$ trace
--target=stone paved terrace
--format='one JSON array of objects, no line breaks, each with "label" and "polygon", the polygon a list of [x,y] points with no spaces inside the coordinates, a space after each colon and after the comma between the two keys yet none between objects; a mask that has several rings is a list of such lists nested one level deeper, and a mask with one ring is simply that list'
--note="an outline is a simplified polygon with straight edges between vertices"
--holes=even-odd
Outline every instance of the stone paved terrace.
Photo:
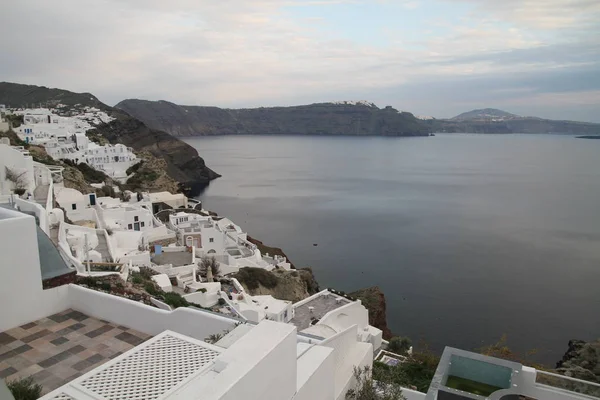
[{"label": "stone paved terrace", "polygon": [[[290,322],[297,326],[298,331],[302,331],[310,326],[312,316],[319,320],[327,313],[351,302],[351,301],[343,297],[331,293],[326,296],[322,295],[304,304],[294,308],[295,312],[294,317]],[[311,312],[308,307],[312,307],[315,309]],[[341,299],[338,303],[337,299]]]},{"label": "stone paved terrace", "polygon": [[144,342],[151,337],[140,332],[90,317],[80,312],[69,309],[59,313],[0,333],[0,379],[10,380],[32,376],[35,382],[42,385],[44,394],[53,390]]}]

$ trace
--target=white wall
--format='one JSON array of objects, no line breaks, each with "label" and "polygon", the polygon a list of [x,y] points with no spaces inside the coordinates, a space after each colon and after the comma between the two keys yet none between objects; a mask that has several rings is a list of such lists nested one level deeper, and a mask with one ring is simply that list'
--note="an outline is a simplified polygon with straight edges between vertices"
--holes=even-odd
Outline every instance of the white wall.
[{"label": "white wall", "polygon": [[427,394],[406,388],[402,388],[402,393],[406,399],[407,400],[425,400]]},{"label": "white wall", "polygon": [[[204,253],[208,255],[209,250],[215,250],[216,254],[223,254],[224,250],[224,245],[225,235],[221,232],[216,229],[211,227],[212,228],[203,228],[201,238],[202,246]],[[214,241],[210,242],[211,237]]]},{"label": "white wall", "polygon": [[26,183],[25,189],[32,194],[35,187],[35,180],[33,164],[33,160],[31,156],[26,156],[19,151],[5,144],[0,144],[0,195],[8,195],[14,187],[14,184],[6,179],[6,166],[17,173],[26,172],[23,178]]},{"label": "white wall", "polygon": [[264,400],[268,399],[279,400],[285,400],[292,399],[296,391],[297,366],[296,357],[296,330],[294,326],[268,321],[263,321],[234,343],[215,359],[210,371],[200,379],[191,382],[173,394],[173,399],[232,400]]},{"label": "white wall", "polygon": [[333,349],[321,346],[313,346],[300,357],[297,361],[297,392],[293,400],[330,400],[334,398],[334,385],[335,377],[334,373],[335,369]]},{"label": "white wall", "polygon": [[171,330],[199,340],[203,340],[210,335],[233,329],[238,321],[212,314],[188,308],[179,308],[170,312],[146,305],[138,302],[85,288],[75,285],[69,285],[69,299],[71,308],[78,310],[90,316],[108,321],[135,329],[150,335],[155,335],[166,330]]},{"label": "white wall", "polygon": [[0,331],[4,331],[15,327],[59,312],[69,307],[67,286],[63,286],[53,289],[43,290],[39,256],[37,249],[37,237],[35,221],[33,217],[12,210],[0,209],[0,253],[2,257],[0,264],[0,303],[2,310],[0,321]]},{"label": "white wall", "polygon": [[357,325],[360,330],[368,325],[368,310],[362,305],[360,301],[356,301],[338,308],[329,312],[322,317],[318,323],[326,325],[332,328],[338,332],[342,331],[353,325]]},{"label": "white wall", "polygon": [[373,348],[371,344],[357,341],[358,326],[354,325],[343,331],[321,342],[322,346],[334,348],[335,378],[335,399],[343,399],[347,391],[351,388],[355,386],[356,382],[353,372],[355,367],[360,368],[364,366],[371,366],[373,359]]},{"label": "white wall", "polygon": [[24,200],[15,196],[15,203],[19,210],[25,212],[31,212],[35,213],[39,220],[39,225],[42,230],[48,235],[50,234],[49,229],[49,223],[46,210],[39,204],[31,201]]}]

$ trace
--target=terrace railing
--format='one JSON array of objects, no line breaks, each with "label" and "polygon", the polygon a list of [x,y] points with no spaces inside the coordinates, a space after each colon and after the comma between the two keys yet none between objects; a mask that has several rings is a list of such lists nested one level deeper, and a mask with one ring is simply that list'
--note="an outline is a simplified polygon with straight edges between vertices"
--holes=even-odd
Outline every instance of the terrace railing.
[{"label": "terrace railing", "polygon": [[595,399],[600,398],[600,384],[566,376],[548,372],[541,371],[537,370],[536,373],[536,384],[542,386],[548,386],[563,391],[574,392],[583,395],[582,397],[591,398]]}]

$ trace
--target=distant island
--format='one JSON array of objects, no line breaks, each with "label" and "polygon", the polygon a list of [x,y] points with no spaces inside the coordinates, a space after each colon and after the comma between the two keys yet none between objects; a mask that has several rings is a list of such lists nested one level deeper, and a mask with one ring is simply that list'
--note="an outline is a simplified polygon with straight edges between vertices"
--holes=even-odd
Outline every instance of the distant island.
[{"label": "distant island", "polygon": [[427,119],[423,121],[434,131],[438,132],[457,133],[529,133],[533,134],[548,133],[578,134],[589,135],[600,134],[600,124],[584,122],[556,120],[552,120],[529,116],[521,116],[501,110],[490,108],[485,108],[466,112],[449,119]]},{"label": "distant island", "polygon": [[333,136],[344,135],[367,136],[427,136],[431,133],[559,133],[589,135],[600,134],[600,124],[570,121],[551,120],[534,117],[524,117],[501,110],[490,108],[469,111],[448,119],[437,119],[430,116],[416,117],[412,113],[398,110],[390,106],[380,108],[368,101],[340,101],[288,107],[265,107],[246,109],[229,109],[207,106],[185,106],[166,101],[150,101],[134,99],[129,99],[120,102],[115,106],[147,124],[151,128],[168,132],[174,136],[191,136],[252,134],[281,135],[328,135]]},{"label": "distant island", "polygon": [[584,139],[600,139],[600,135],[589,135],[585,136],[578,136],[575,138]]}]

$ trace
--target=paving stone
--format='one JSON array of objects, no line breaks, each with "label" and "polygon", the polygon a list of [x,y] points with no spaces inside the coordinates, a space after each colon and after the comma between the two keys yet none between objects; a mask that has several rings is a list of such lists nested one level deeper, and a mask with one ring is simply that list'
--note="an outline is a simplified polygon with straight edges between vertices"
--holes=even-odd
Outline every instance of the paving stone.
[{"label": "paving stone", "polygon": [[51,333],[52,332],[46,329],[42,330],[28,336],[21,338],[21,339],[24,343],[28,343],[40,338],[41,338]]},{"label": "paving stone", "polygon": [[20,370],[15,374],[10,377],[10,379],[15,379],[26,378],[31,376],[43,370],[43,368],[36,364],[34,364]]},{"label": "paving stone", "polygon": [[37,363],[39,365],[44,368],[48,368],[58,363],[60,360],[55,359],[54,357],[50,357]]},{"label": "paving stone", "polygon": [[85,350],[85,349],[86,348],[81,345],[76,345],[67,350],[69,352],[73,354],[77,354]]},{"label": "paving stone", "polygon": [[83,360],[79,362],[72,365],[71,367],[76,370],[78,371],[82,371],[89,367],[93,365],[93,364],[86,360]]},{"label": "paving stone", "polygon": [[17,370],[21,370],[26,368],[34,364],[33,362],[20,355],[17,355],[7,360],[7,363],[12,367],[16,368]]},{"label": "paving stone", "polygon": [[94,338],[100,335],[113,329],[114,327],[110,325],[106,325],[87,333],[85,334],[90,338]]},{"label": "paving stone", "polygon": [[78,311],[73,311],[67,314],[71,319],[81,322],[89,318],[88,316]]},{"label": "paving stone", "polygon": [[11,375],[17,373],[17,369],[16,369],[13,367],[9,367],[1,371],[0,372],[0,379],[2,379],[6,378]]},{"label": "paving stone", "polygon": [[128,332],[122,332],[122,333],[114,337],[134,346],[141,344],[144,340],[139,337],[132,334]]},{"label": "paving stone", "polygon": [[85,360],[91,363],[96,364],[105,359],[101,354],[94,354]]},{"label": "paving stone", "polygon": [[64,337],[60,337],[58,338],[50,341],[50,343],[51,343],[57,346],[58,346],[64,343],[69,342],[69,340]]},{"label": "paving stone", "polygon": [[69,329],[73,331],[75,331],[84,328],[86,325],[82,323],[76,323],[66,327]]},{"label": "paving stone", "polygon": [[37,323],[35,322],[31,322],[27,324],[25,324],[20,326],[20,328],[27,330],[36,326],[37,326]]},{"label": "paving stone", "polygon": [[48,318],[58,323],[63,322],[70,319],[68,316],[60,313],[49,316]]},{"label": "paving stone", "polygon": [[16,348],[13,351],[16,355],[21,354],[27,351],[32,349],[32,347],[31,346],[27,344],[23,344],[23,345]]}]

